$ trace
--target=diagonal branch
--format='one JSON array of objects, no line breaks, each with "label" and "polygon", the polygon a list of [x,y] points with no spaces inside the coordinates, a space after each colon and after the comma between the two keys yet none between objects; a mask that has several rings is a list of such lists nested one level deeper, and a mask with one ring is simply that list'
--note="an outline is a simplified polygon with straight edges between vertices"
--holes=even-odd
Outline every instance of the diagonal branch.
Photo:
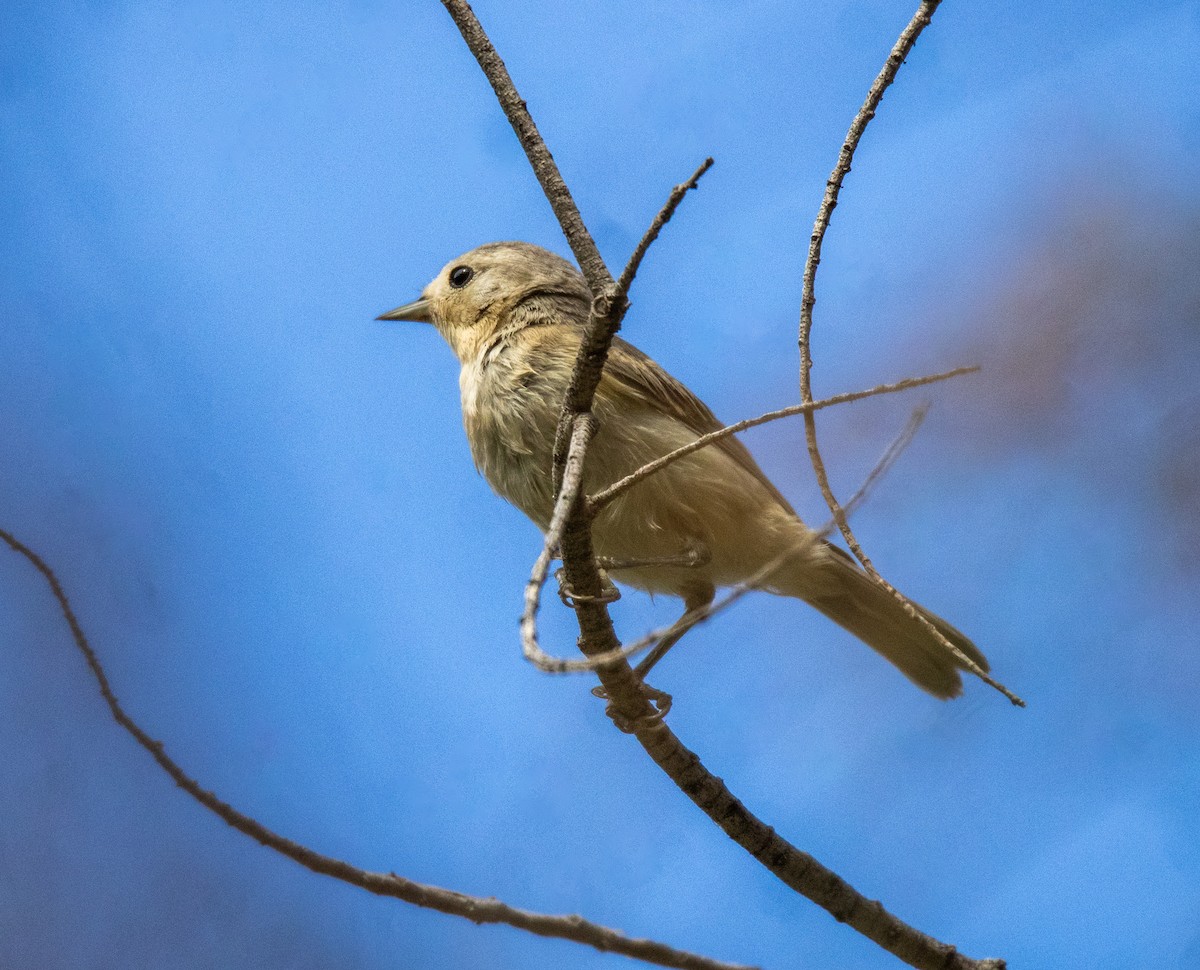
[{"label": "diagonal branch", "polygon": [[905,379],[895,383],[880,385],[864,391],[844,393],[820,400],[786,407],[729,425],[704,435],[643,466],[589,498],[589,508],[594,514],[630,488],[676,461],[724,438],[756,426],[798,414],[807,414],[833,406],[925,385],[979,371],[978,366],[967,366],[928,376]]},{"label": "diagonal branch", "polygon": [[465,0],[441,0],[492,87],[499,103],[511,125],[555,214],[589,286],[593,299],[585,335],[580,347],[564,399],[557,428],[553,462],[555,492],[559,489],[574,418],[589,411],[613,337],[619,328],[627,306],[623,293],[618,289],[589,232],[562,176],[506,68],[471,7]]},{"label": "diagonal branch", "polygon": [[636,247],[617,283],[618,293],[621,298],[626,297],[642,261],[651,244],[656,240],[659,234],[672,217],[688,191],[698,188],[699,179],[714,165],[714,158],[708,157],[685,183],[674,186],[666,202]]},{"label": "diagonal branch", "polygon": [[492,87],[498,101],[513,129],[550,204],[593,294],[612,284],[612,278],[588,230],[552,156],[541,137],[524,100],[520,96],[506,68],[471,7],[465,0],[441,0]]},{"label": "diagonal branch", "polygon": [[[919,36],[928,25],[941,0],[922,0],[918,9],[899,37],[852,123],[840,151],[838,160],[826,184],[826,191],[816,217],[803,277],[799,345],[801,361],[800,386],[802,400],[806,405],[813,402],[811,383],[811,334],[815,301],[815,279],[821,257],[822,245],[845,178],[851,169],[853,157],[867,126],[873,118],[886,90],[892,83]],[[865,553],[850,526],[846,512],[833,494],[827,470],[818,446],[814,413],[810,410],[804,414],[807,451],[821,492],[847,545],[871,578],[891,594],[910,617],[920,623],[948,651],[954,655],[958,664],[1006,696],[1014,705],[1024,707],[1024,701],[990,676],[953,644],[917,609],[913,603],[881,575]]]},{"label": "diagonal branch", "polygon": [[166,752],[162,743],[151,738],[123,709],[93,648],[90,644],[57,576],[40,556],[5,530],[0,529],[0,539],[30,562],[46,580],[71,631],[74,642],[83,655],[115,720],[147,751],[180,788],[235,829],[314,872],[334,878],[377,895],[396,898],[415,905],[466,918],[476,923],[503,923],[541,936],[561,938],[592,946],[598,950],[618,953],[658,965],[686,970],[752,970],[744,966],[731,964],[683,951],[652,940],[631,938],[617,931],[574,915],[556,916],[511,907],[498,899],[471,896],[446,889],[412,881],[392,873],[371,872],[318,852],[278,834],[201,787]]}]

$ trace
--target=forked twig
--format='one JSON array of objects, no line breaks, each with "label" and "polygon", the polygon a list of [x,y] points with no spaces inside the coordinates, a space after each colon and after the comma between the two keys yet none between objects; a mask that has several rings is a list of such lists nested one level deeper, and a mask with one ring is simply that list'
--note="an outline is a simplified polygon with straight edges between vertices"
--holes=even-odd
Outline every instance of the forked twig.
[{"label": "forked twig", "polygon": [[[821,257],[822,245],[845,178],[851,169],[853,157],[867,126],[873,118],[886,90],[892,83],[919,36],[929,23],[941,0],[922,0],[916,13],[900,35],[852,123],[839,153],[838,160],[826,184],[826,190],[815,221],[803,277],[799,342],[801,399],[807,405],[813,401],[811,385],[811,334],[815,301],[815,280]],[[810,410],[804,413],[807,451],[822,495],[847,545],[871,578],[890,593],[910,617],[920,623],[955,658],[959,665],[1002,693],[1016,706],[1026,706],[1022,699],[991,677],[944,636],[931,621],[918,610],[913,603],[881,575],[867,556],[850,527],[847,515],[833,493],[827,470],[818,446],[814,413]]]},{"label": "forked twig", "polygon": [[469,919],[476,923],[503,923],[541,936],[561,938],[592,946],[598,950],[619,953],[657,965],[688,970],[748,970],[752,969],[683,951],[652,940],[631,938],[620,932],[574,915],[549,915],[512,907],[494,898],[477,897],[409,880],[392,873],[371,872],[318,852],[278,834],[203,788],[166,753],[162,743],[151,738],[124,710],[55,573],[39,555],[8,532],[0,528],[0,539],[30,562],[46,581],[69,627],[74,642],[85,659],[114,720],[143,747],[182,790],[235,829],[314,872],[334,878],[377,895],[396,898],[412,904]]}]

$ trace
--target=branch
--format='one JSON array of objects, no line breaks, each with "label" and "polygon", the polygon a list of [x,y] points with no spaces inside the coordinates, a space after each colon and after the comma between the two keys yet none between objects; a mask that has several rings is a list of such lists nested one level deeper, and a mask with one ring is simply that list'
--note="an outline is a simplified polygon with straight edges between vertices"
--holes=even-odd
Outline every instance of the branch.
[{"label": "branch", "polygon": [[550,204],[593,294],[612,284],[612,279],[551,154],[547,148],[527,108],[526,102],[521,98],[506,68],[471,7],[465,0],[441,0],[492,87],[498,101],[515,133]]},{"label": "branch", "polygon": [[920,34],[929,23],[941,0],[922,0],[919,8],[898,39],[882,69],[871,86],[865,101],[852,123],[840,151],[838,161],[826,183],[826,191],[816,218],[804,272],[801,306],[801,326],[799,343],[802,357],[801,383],[802,395],[809,382],[812,361],[809,352],[815,281],[824,236],[832,217],[845,176],[849,173],[854,154],[867,126],[874,116],[885,91],[891,84]]},{"label": "branch", "polygon": [[75,643],[95,677],[102,696],[115,720],[147,751],[180,788],[235,829],[314,872],[326,875],[380,896],[393,897],[412,904],[468,919],[476,923],[502,923],[542,936],[566,939],[662,966],[690,970],[751,970],[744,966],[726,963],[677,949],[652,940],[631,938],[615,930],[586,920],[576,915],[554,916],[511,907],[497,899],[471,896],[446,889],[412,881],[392,873],[371,872],[318,852],[275,833],[250,816],[245,815],[200,786],[166,752],[162,743],[151,738],[123,709],[96,654],[86,636],[55,573],[38,554],[1,528],[0,539],[30,562],[46,580],[68,625]]},{"label": "branch", "polygon": [[688,190],[697,189],[699,180],[714,164],[714,159],[710,156],[697,169],[687,181],[673,188],[666,202],[647,230],[635,249],[617,283],[619,298],[626,297],[642,261],[651,244],[656,240],[663,227],[669,222]]},{"label": "branch", "polygon": [[[570,660],[555,657],[541,650],[537,632],[537,616],[540,606],[540,596],[548,577],[549,567],[560,544],[567,519],[576,508],[581,488],[584,455],[586,446],[597,426],[590,413],[575,419],[561,487],[545,537],[542,550],[535,562],[526,586],[520,629],[524,656],[543,671],[554,673],[578,672],[594,670],[600,665],[622,659],[629,654],[619,649],[615,654],[586,659]],[[575,593],[572,600],[579,602],[580,594]]]},{"label": "branch", "polygon": [[724,438],[756,426],[794,415],[807,414],[830,407],[879,395],[901,391],[979,371],[979,366],[967,366],[940,373],[877,386],[864,391],[844,393],[820,400],[786,407],[729,425],[704,435],[645,465],[589,498],[590,511],[594,514],[630,488],[676,461]]},{"label": "branch", "polygon": [[[633,734],[663,771],[710,818],[780,880],[910,965],[927,970],[1004,970],[1004,960],[974,960],[909,925],[860,893],[814,858],[798,849],[750,812],[674,734],[647,700],[640,681],[624,660],[613,659],[623,650],[613,630],[594,563],[588,530],[562,531],[562,557],[581,630],[580,648],[590,660],[601,664],[596,672],[610,701],[610,715],[622,730]],[[556,505],[555,518],[566,518],[565,507],[578,507],[579,453],[587,432],[575,426],[562,492],[568,496]],[[536,597],[531,602],[530,589],[540,590],[544,577],[536,568],[526,592],[526,611],[521,628],[535,621]],[[554,543],[548,541],[539,560],[547,570]],[[729,605],[749,589],[732,591],[720,607]],[[885,453],[884,462],[897,452],[898,444]],[[770,563],[760,578],[764,578],[779,563]],[[595,586],[583,587],[595,578]]]},{"label": "branch", "polygon": [[591,291],[593,299],[586,330],[563,402],[556,434],[553,465],[556,493],[561,486],[561,479],[574,417],[589,411],[613,337],[620,326],[627,304],[605,264],[553,159],[501,59],[469,4],[463,0],[441,0],[493,89],[498,101],[518,139],[569,243]]},{"label": "branch", "polygon": [[[554,673],[592,671],[603,664],[628,657],[654,646],[666,636],[677,631],[679,620],[671,625],[655,629],[610,655],[601,655],[581,661],[555,658],[538,651],[540,658],[535,660],[540,669]],[[770,560],[751,576],[735,586],[723,597],[694,612],[684,632],[688,633],[733,605],[748,593],[760,589],[759,584],[768,578],[789,558],[802,553],[806,546],[788,550]],[[856,509],[911,442],[927,413],[929,404],[923,404],[914,411],[906,425],[880,458],[845,508],[848,515]],[[826,539],[837,525],[831,519],[820,529],[810,534],[809,542]],[[536,631],[536,600],[533,613],[529,618]],[[521,624],[524,630],[525,616]],[[541,582],[545,582],[544,573]]]},{"label": "branch", "polygon": [[[853,121],[840,151],[838,160],[826,184],[826,191],[816,217],[803,277],[799,345],[801,361],[800,386],[802,400],[806,405],[813,402],[811,386],[811,334],[815,301],[815,279],[820,260],[823,240],[831,220],[845,176],[849,173],[855,151],[886,90],[892,83],[920,34],[929,23],[941,0],[922,0],[917,11],[898,39],[882,69],[871,86],[865,101]],[[1025,707],[1024,701],[990,676],[953,644],[917,609],[913,603],[882,576],[865,553],[850,527],[846,512],[833,494],[827,470],[819,449],[813,411],[804,412],[807,451],[822,495],[847,545],[871,578],[895,597],[908,616],[921,624],[954,657],[959,665],[1002,693],[1016,706]]]},{"label": "branch", "polygon": [[[665,635],[675,629],[675,624],[651,631],[640,639],[611,652],[581,660],[560,658],[547,653],[540,647],[537,631],[537,617],[540,607],[540,599],[569,508],[578,497],[582,466],[578,450],[593,431],[588,430],[577,442],[573,437],[563,488],[555,507],[542,549],[527,581],[520,627],[524,656],[542,671],[550,673],[590,672],[605,664],[628,658],[654,645]],[[587,501],[587,513],[593,518],[602,508],[629,488],[676,460],[734,433],[772,420],[869,396],[903,389],[973,371],[978,368],[961,368],[954,371],[877,387],[865,392],[854,392],[816,402],[812,405],[796,405],[728,426],[704,436],[640,468]],[[907,425],[884,453],[845,508],[849,516],[912,440],[927,414],[928,403],[915,409]],[[688,631],[734,603],[769,575],[791,555],[791,551],[773,560],[723,599],[709,604],[689,626]],[[836,525],[832,521],[815,534],[824,539]]]}]

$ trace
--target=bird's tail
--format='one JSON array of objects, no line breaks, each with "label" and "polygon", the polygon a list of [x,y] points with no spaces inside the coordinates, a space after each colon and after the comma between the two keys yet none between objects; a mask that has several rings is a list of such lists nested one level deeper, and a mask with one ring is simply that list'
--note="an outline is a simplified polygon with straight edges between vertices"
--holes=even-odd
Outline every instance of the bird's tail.
[{"label": "bird's tail", "polygon": [[[937,697],[947,699],[958,696],[963,691],[958,669],[962,666],[922,623],[908,615],[901,604],[885,589],[877,584],[838,548],[828,546],[816,565],[811,559],[773,580],[781,592],[801,598],[881,654],[920,687]],[[988,661],[971,640],[949,623],[918,605],[917,610],[953,645],[985,671],[989,669]]]}]

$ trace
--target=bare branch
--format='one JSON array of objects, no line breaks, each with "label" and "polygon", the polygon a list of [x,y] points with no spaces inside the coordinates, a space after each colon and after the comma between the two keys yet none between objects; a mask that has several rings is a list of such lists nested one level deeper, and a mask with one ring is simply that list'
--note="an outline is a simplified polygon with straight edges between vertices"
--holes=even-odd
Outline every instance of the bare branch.
[{"label": "bare branch", "polygon": [[381,896],[392,897],[418,906],[469,919],[476,923],[503,923],[542,936],[566,939],[662,966],[690,970],[746,970],[750,968],[682,951],[653,940],[630,938],[616,930],[588,921],[577,915],[549,915],[511,907],[498,899],[472,896],[412,881],[392,873],[371,872],[318,852],[275,833],[250,816],[245,815],[200,786],[166,752],[162,743],[151,738],[123,709],[96,654],[90,644],[57,576],[40,556],[5,530],[0,529],[0,539],[30,562],[46,580],[69,627],[75,643],[95,677],[102,696],[115,720],[145,749],[180,788],[235,829],[314,872],[331,877]]},{"label": "bare branch", "polygon": [[707,434],[645,465],[592,496],[588,500],[590,511],[594,514],[630,488],[674,462],[721,439],[759,425],[799,414],[807,414],[830,407],[888,393],[893,393],[979,371],[979,366],[967,366],[940,373],[877,386],[864,391],[844,393],[820,400],[790,406],[732,424]]},{"label": "bare branch", "polygon": [[[546,653],[540,646],[537,634],[536,616],[540,606],[540,593],[546,582],[568,509],[577,497],[582,466],[573,440],[567,468],[578,467],[579,473],[566,476],[543,546],[526,586],[525,605],[520,624],[523,652],[526,658],[547,673],[572,673],[593,671],[602,665],[628,658],[653,646],[676,628],[676,624],[652,631],[636,641],[605,653],[579,660],[562,658]],[[979,367],[965,367],[947,372],[875,387],[866,391],[845,393],[807,405],[795,405],[727,426],[704,436],[649,463],[587,500],[587,514],[591,517],[630,488],[675,461],[732,434],[778,419],[882,394],[894,392],[977,371]],[[928,409],[927,403],[915,410],[904,430],[892,443],[845,508],[848,515],[862,502],[870,490],[909,444],[923,421]],[[790,553],[770,563],[737,594],[710,605],[689,627],[698,625],[733,603],[778,567]],[[836,525],[831,522],[817,534],[824,538]]]},{"label": "bare branch", "polygon": [[[845,177],[850,171],[854,153],[868,124],[873,118],[884,93],[893,81],[920,34],[929,23],[941,0],[922,0],[919,8],[898,39],[879,74],[871,86],[865,101],[852,123],[840,151],[838,160],[827,182],[826,191],[815,222],[804,272],[801,307],[801,326],[799,343],[802,357],[801,383],[802,391],[808,384],[812,361],[809,352],[816,271],[820,262],[822,244]],[[811,394],[804,399],[811,400]]]},{"label": "bare branch", "polygon": [[612,284],[612,278],[588,230],[552,156],[541,137],[524,100],[520,96],[506,68],[471,7],[465,0],[442,0],[444,6],[454,21],[468,47],[481,67],[514,131],[549,202],[580,267],[594,294]]},{"label": "bare branch", "polygon": [[[785,884],[913,967],[923,970],[1004,970],[1006,963],[1000,959],[975,960],[907,924],[884,909],[878,901],[868,899],[810,855],[796,848],[753,814],[728,789],[722,780],[711,774],[696,755],[684,746],[662,721],[650,718],[633,722],[630,728],[647,752],[685,794],[733,839]],[[601,676],[609,697],[613,696],[603,670]]]},{"label": "bare branch", "polygon": [[675,186],[631,256],[618,282],[614,284],[609,276],[598,284],[589,280],[593,297],[586,333],[578,352],[563,402],[556,431],[552,471],[556,493],[560,488],[572,420],[575,416],[589,411],[605,365],[612,340],[619,329],[628,306],[627,296],[645,253],[674,213],[689,189],[694,189],[703,175],[714,163],[711,157],[706,159],[685,183]]},{"label": "bare branch", "polygon": [[[637,698],[645,707],[644,713],[614,718],[623,729],[635,735],[644,748],[684,793],[734,840],[792,889],[802,894],[912,966],[932,970],[1004,970],[1006,963],[999,959],[974,960],[901,921],[876,901],[869,900],[811,856],[790,844],[748,810],[667,727],[642,697]],[[629,700],[618,701],[612,686],[633,673],[619,658],[650,647],[672,630],[668,627],[655,631],[631,645],[603,650],[592,647],[586,635],[581,643],[591,664],[600,664],[597,670],[607,696],[631,707]],[[694,619],[693,627],[728,608],[767,579],[788,557],[802,553],[803,549],[791,549],[770,562]],[[920,408],[897,439],[891,444],[854,497],[861,498],[882,476],[908,444],[925,414]],[[574,471],[577,449],[573,447],[564,486],[577,494],[578,484]],[[812,542],[824,538],[836,527],[832,521],[812,536]],[[578,669],[579,661],[557,661],[560,670]],[[576,612],[604,607],[584,600],[577,605]],[[547,542],[542,555],[549,556],[553,543]]]},{"label": "bare branch", "polygon": [[[805,404],[813,401],[811,386],[811,334],[815,301],[815,278],[820,263],[823,240],[831,220],[845,176],[850,170],[854,154],[867,126],[874,116],[884,93],[894,80],[899,69],[922,31],[930,22],[941,0],[922,0],[918,10],[900,36],[852,123],[840,151],[838,160],[827,182],[826,190],[815,221],[803,277],[799,346],[801,359],[800,378],[801,399]],[[848,545],[863,564],[867,565],[859,544],[850,529],[844,512],[832,492],[826,469],[817,444],[815,419],[810,411],[805,416],[806,441],[810,459],[823,496]]]},{"label": "bare branch", "polygon": [[[827,182],[826,191],[815,221],[803,278],[799,346],[801,359],[800,384],[802,401],[807,404],[813,401],[811,386],[811,333],[815,300],[815,282],[824,237],[831,220],[845,176],[850,171],[854,153],[886,90],[894,80],[902,64],[939,5],[941,0],[922,0],[917,12],[902,32],[851,125],[834,168]],[[886,589],[900,604],[906,613],[929,631],[940,644],[954,656],[959,665],[1002,693],[1015,705],[1025,707],[1024,701],[990,676],[953,644],[911,602],[880,574],[864,551],[850,527],[846,512],[833,494],[827,470],[817,443],[815,416],[811,410],[804,413],[807,450],[820,490],[847,545],[871,578]]]},{"label": "bare branch", "polygon": [[621,299],[626,297],[642,261],[651,244],[656,240],[663,227],[668,223],[688,191],[697,188],[699,180],[714,165],[714,158],[708,157],[685,183],[674,186],[666,202],[647,230],[635,249],[617,283],[618,294]]}]

